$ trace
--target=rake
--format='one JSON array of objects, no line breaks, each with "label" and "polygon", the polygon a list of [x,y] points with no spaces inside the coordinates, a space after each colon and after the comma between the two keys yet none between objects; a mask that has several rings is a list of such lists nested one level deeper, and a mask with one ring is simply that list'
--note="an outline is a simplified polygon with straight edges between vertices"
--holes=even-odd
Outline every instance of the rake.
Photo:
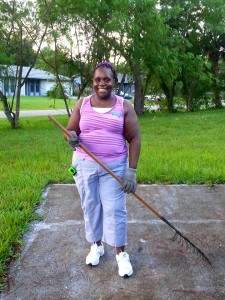
[{"label": "rake", "polygon": [[[209,265],[212,266],[212,264],[209,259],[199,247],[198,247],[192,242],[183,234],[171,223],[154,208],[143,200],[135,191],[133,194],[145,207],[156,215],[159,219],[165,223],[173,230],[174,234],[173,238],[170,240],[175,241],[176,241],[183,246],[185,243],[187,251],[189,249],[200,258]],[[79,147],[85,152],[96,162],[107,172],[122,186],[123,184],[123,180],[118,177],[102,162],[92,153],[83,145],[79,143]],[[50,116],[48,116],[49,120],[53,122],[57,127],[61,129],[64,134],[68,137],[72,137],[71,136],[70,132],[57,121],[54,117]]]}]

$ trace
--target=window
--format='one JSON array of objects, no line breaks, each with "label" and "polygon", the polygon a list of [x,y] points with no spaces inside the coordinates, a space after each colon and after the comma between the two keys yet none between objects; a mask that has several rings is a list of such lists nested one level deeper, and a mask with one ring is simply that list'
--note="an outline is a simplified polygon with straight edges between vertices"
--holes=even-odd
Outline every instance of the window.
[{"label": "window", "polygon": [[28,96],[29,94],[29,83],[26,78],[25,85],[25,95]]},{"label": "window", "polygon": [[4,93],[6,94],[7,93],[8,95],[9,91],[9,79],[5,79],[4,82]]},{"label": "window", "polygon": [[16,83],[15,79],[10,79],[10,88],[12,95],[14,92],[16,87]]},{"label": "window", "polygon": [[34,93],[35,88],[35,84],[33,80],[30,82],[30,92],[33,93]]},{"label": "window", "polygon": [[40,92],[40,80],[36,80],[36,93],[39,94]]}]

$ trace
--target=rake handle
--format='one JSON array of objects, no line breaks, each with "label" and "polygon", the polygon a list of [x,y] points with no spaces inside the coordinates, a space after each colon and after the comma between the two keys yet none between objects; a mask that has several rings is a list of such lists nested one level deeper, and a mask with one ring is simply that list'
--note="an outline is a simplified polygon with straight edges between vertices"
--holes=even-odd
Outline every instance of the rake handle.
[{"label": "rake handle", "polygon": [[[80,143],[79,142],[79,147],[85,152],[96,162],[106,171],[122,186],[123,185],[123,181],[116,175],[102,162],[92,153],[83,145]],[[151,211],[158,217],[162,220],[164,221],[164,217],[160,214],[151,206],[142,199],[139,195],[134,192],[132,194],[146,207]],[[67,137],[71,137],[71,134],[69,130],[68,130],[63,126],[53,117],[49,115],[48,117],[50,121],[51,121],[59,128],[60,128]]]}]

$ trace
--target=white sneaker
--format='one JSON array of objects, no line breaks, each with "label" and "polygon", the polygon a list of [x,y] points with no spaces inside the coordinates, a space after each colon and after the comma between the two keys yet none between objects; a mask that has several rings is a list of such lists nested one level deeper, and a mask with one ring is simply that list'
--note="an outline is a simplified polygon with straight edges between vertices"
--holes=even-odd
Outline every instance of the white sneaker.
[{"label": "white sneaker", "polygon": [[100,256],[103,256],[104,254],[104,248],[103,244],[99,246],[95,243],[93,245],[92,243],[91,249],[89,253],[86,258],[86,264],[89,265],[95,266],[99,264],[99,260]]},{"label": "white sneaker", "polygon": [[127,252],[120,252],[120,253],[116,255],[116,258],[118,266],[118,272],[121,277],[128,277],[132,275],[133,274],[133,270],[132,266],[130,262],[129,256]]}]

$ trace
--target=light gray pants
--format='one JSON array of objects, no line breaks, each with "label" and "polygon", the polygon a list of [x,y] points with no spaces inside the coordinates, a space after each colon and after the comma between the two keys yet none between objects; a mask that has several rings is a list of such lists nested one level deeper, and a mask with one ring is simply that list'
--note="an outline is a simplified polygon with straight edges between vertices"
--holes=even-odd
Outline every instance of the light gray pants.
[{"label": "light gray pants", "polygon": [[[84,158],[75,158],[73,161],[73,166],[77,169],[77,173],[74,178],[81,200],[81,205],[83,210],[84,216],[86,236],[87,241],[91,243],[101,240],[114,247],[119,247],[127,244],[127,219],[126,200],[126,196],[118,182],[109,174],[100,167],[96,162],[88,160]],[[117,176],[123,177],[127,166],[127,159],[113,162],[106,164]]]}]

